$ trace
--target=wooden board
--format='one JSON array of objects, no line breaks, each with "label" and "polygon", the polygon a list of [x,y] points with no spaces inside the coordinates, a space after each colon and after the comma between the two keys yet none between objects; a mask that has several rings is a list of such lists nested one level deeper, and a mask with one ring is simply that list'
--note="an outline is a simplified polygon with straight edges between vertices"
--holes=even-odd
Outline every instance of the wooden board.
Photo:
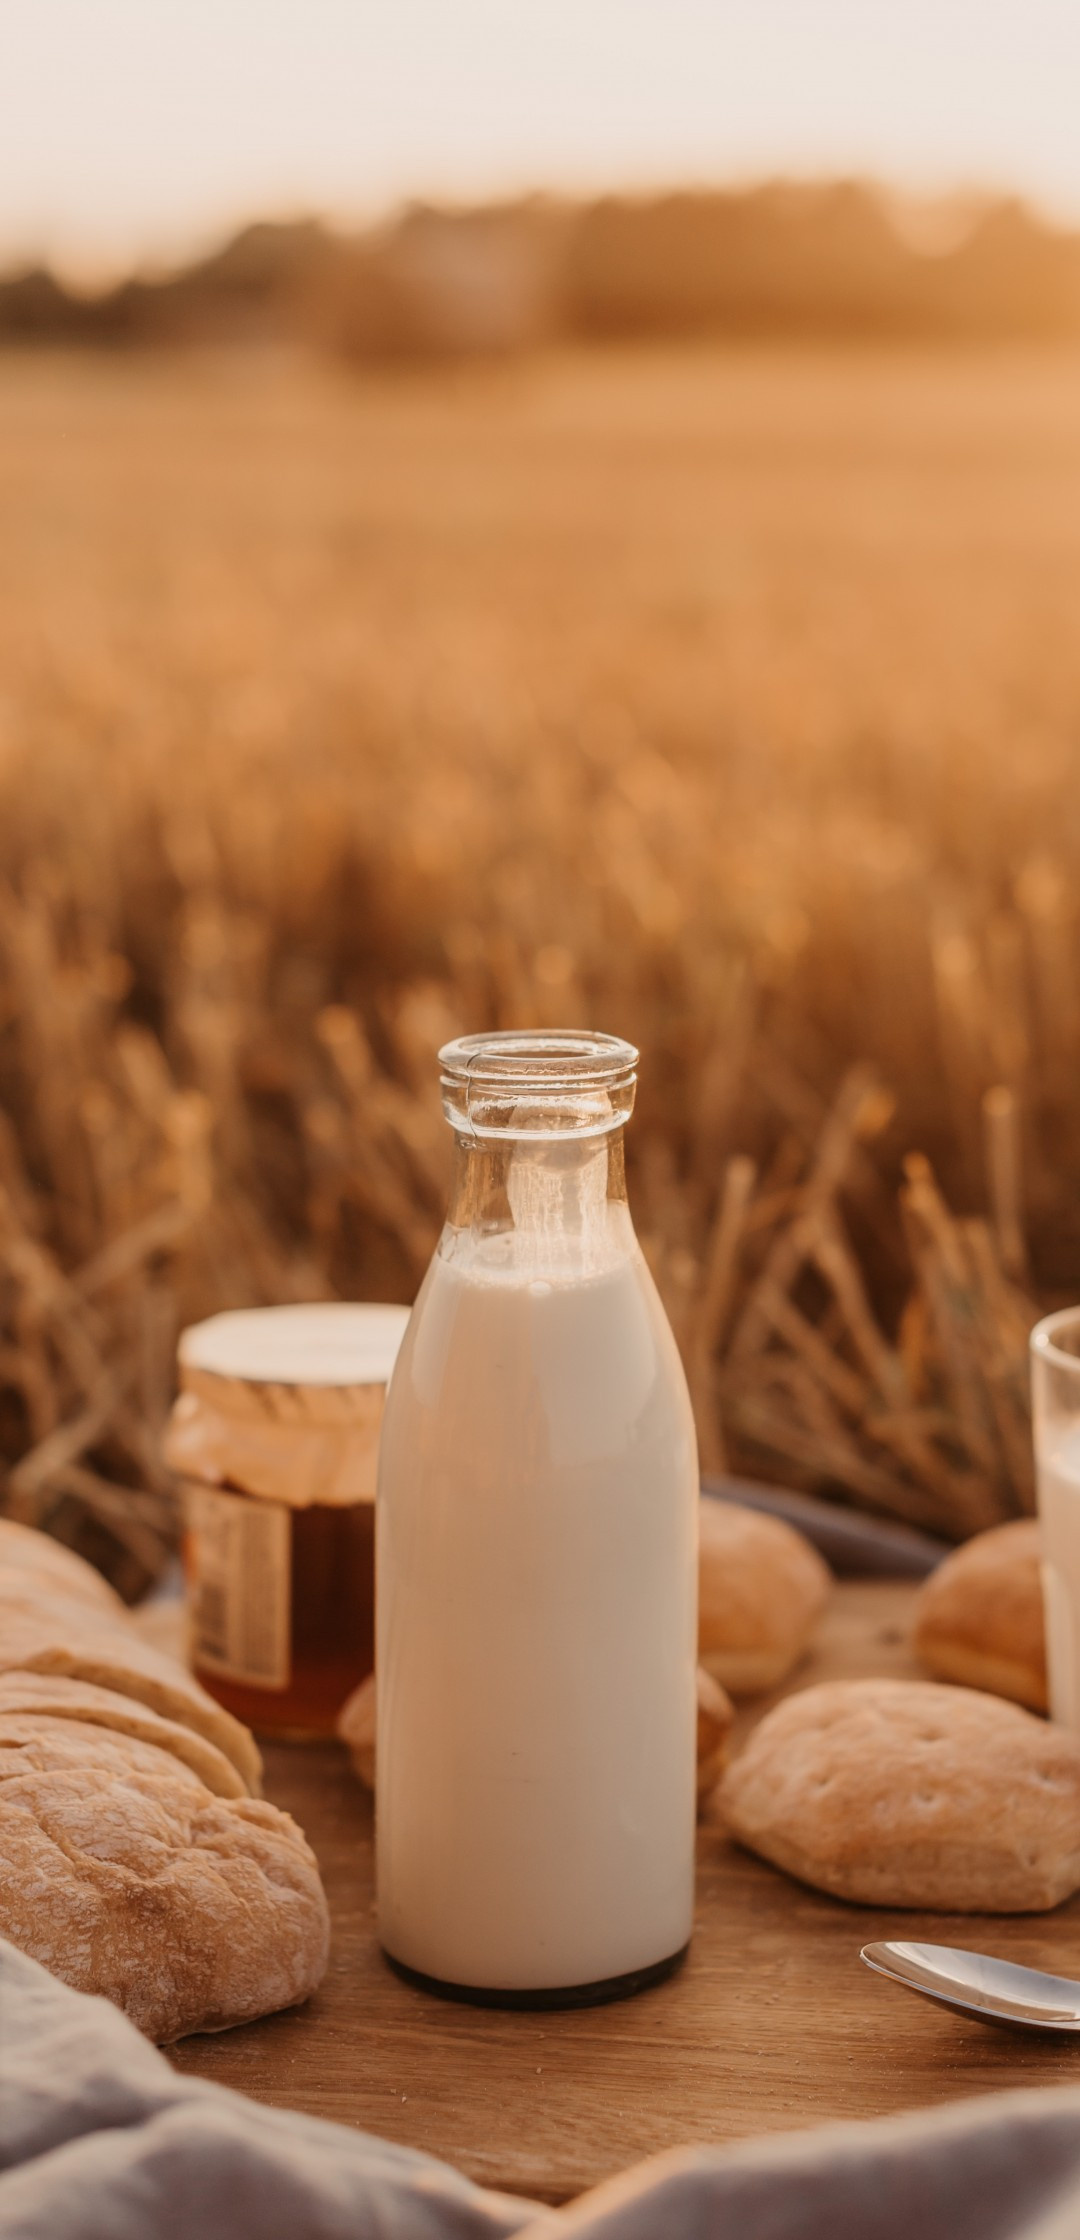
[{"label": "wooden board", "polygon": [[[372,1809],[335,1747],[267,1749],[269,1793],[302,1821],[320,1857],[334,1919],[334,1947],[327,1981],[307,2008],[215,2037],[191,2038],[173,2051],[178,2068],[236,2087],[262,2101],[328,2117],[434,2153],[486,2184],[558,2202],[645,2155],[678,2143],[720,2143],[839,2118],[864,2118],[1015,2086],[1080,2082],[1080,2045],[986,2027],[902,1991],[860,1965],[859,1946],[874,1937],[913,1935],[977,1947],[1080,1976],[1080,1897],[1049,1916],[990,1918],[877,1913],[819,1896],[732,1847],[714,1826],[701,1830],[697,1923],[691,1955],[681,1976],[633,2001],[578,2013],[529,2015],[470,2010],[419,1994],[398,1981],[380,1957],[373,1920]],[[844,1674],[913,1671],[905,1641],[912,1589],[869,1582],[840,1586],[818,1650],[795,1683]]]}]

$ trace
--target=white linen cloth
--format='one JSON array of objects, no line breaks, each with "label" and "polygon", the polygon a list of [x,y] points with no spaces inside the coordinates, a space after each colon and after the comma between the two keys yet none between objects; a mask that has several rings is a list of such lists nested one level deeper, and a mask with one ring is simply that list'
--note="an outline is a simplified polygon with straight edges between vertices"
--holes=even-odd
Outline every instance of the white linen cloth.
[{"label": "white linen cloth", "polygon": [[936,2113],[839,2126],[724,2150],[684,2150],[658,2157],[559,2210],[483,2190],[434,2159],[336,2125],[263,2107],[220,2087],[181,2075],[109,2003],[73,1992],[0,1939],[0,2240],[498,2240],[515,2233],[519,2240],[1080,2240],[1080,2088],[998,2094]]}]

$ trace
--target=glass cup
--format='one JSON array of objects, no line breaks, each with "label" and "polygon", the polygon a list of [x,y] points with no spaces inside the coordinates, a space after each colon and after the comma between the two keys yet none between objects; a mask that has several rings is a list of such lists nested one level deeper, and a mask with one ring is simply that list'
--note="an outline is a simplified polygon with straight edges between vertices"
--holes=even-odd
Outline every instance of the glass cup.
[{"label": "glass cup", "polygon": [[1080,1306],[1063,1310],[1041,1320],[1031,1333],[1032,1390],[1038,1503],[1040,1521],[1050,1709],[1054,1720],[1080,1733]]}]

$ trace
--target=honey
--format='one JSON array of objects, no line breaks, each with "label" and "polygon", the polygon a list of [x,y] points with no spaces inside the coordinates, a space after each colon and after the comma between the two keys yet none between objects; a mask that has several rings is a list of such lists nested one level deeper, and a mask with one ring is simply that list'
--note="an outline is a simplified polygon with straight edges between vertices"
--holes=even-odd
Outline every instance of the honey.
[{"label": "honey", "polygon": [[385,1389],[406,1321],[405,1308],[321,1305],[220,1315],[183,1333],[180,1348],[180,1391],[166,1437],[166,1458],[180,1478],[184,1505],[184,1561],[188,1586],[190,1663],[201,1682],[225,1708],[264,1735],[305,1739],[330,1735],[345,1697],[371,1672],[374,1661],[374,1502],[376,1457]]},{"label": "honey", "polygon": [[[209,1662],[199,1648],[209,1635],[214,1612],[199,1611],[200,1588],[196,1549],[185,1544],[185,1562],[193,1604],[192,1661],[197,1677],[226,1709],[250,1726],[285,1736],[316,1737],[333,1733],[336,1716],[346,1697],[374,1668],[374,1509],[368,1502],[348,1507],[313,1506],[290,1514],[287,1621],[289,1646],[287,1683],[272,1690],[263,1682],[233,1678],[221,1669],[220,1657]],[[234,1498],[248,1502],[253,1497],[231,1490]]]}]

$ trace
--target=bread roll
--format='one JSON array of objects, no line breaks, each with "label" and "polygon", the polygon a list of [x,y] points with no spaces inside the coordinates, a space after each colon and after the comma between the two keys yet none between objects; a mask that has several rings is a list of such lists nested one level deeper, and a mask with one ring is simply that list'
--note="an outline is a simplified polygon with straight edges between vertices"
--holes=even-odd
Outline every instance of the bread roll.
[{"label": "bread roll", "polygon": [[14,1572],[49,1589],[89,1602],[92,1606],[118,1617],[125,1616],[125,1607],[120,1598],[95,1568],[46,1533],[0,1517],[0,1578]]},{"label": "bread roll", "polygon": [[374,1791],[376,1778],[376,1728],[377,1722],[375,1676],[371,1673],[347,1698],[337,1718],[336,1733],[348,1750],[354,1771],[364,1786]]},{"label": "bread roll", "polygon": [[1080,1741],[995,1696],[933,1683],[871,1680],[827,1683],[790,1696],[767,1715],[725,1775],[718,1794],[721,1810],[737,1840],[802,1880],[841,1898],[877,1906],[922,1907],[955,1912],[1043,1911],[1057,1905],[1080,1886]]},{"label": "bread roll", "polygon": [[164,1718],[135,1699],[81,1680],[71,1680],[51,1673],[0,1672],[0,1740],[10,1731],[12,1721],[22,1721],[29,1717],[44,1717],[54,1722],[68,1721],[97,1730],[107,1730],[139,1738],[188,1766],[212,1794],[235,1798],[249,1793],[243,1779],[230,1759],[202,1735],[176,1721]]},{"label": "bread roll", "polygon": [[734,1708],[726,1692],[709,1673],[699,1666],[697,1672],[697,1799],[700,1807],[715,1788],[726,1764],[728,1740],[734,1717]]},{"label": "bread roll", "polygon": [[[697,1791],[699,1805],[715,1786],[726,1762],[727,1742],[735,1711],[724,1689],[699,1666],[697,1674]],[[364,1785],[374,1791],[376,1776],[376,1699],[374,1674],[369,1676],[348,1698],[337,1719],[337,1734],[348,1750],[355,1773]]]},{"label": "bread roll", "polygon": [[136,1738],[42,1719],[18,1746],[0,1739],[0,1932],[75,1989],[106,1995],[155,2041],[168,2042],[196,2030],[219,2030],[305,1999],[322,1978],[328,1951],[328,1913],[315,1859],[291,1818],[263,1801],[213,1798],[186,1765]]},{"label": "bread roll", "polygon": [[1048,1706],[1039,1524],[1035,1518],[1009,1522],[975,1536],[946,1559],[921,1588],[916,1611],[915,1644],[919,1657],[937,1677],[1007,1697],[1044,1713]]},{"label": "bread roll", "polygon": [[700,1505],[699,1608],[698,1662],[735,1697],[765,1691],[778,1685],[802,1655],[828,1596],[831,1574],[817,1552],[798,1531],[778,1519],[723,1501],[704,1497]]},{"label": "bread roll", "polygon": [[250,1731],[217,1704],[179,1664],[142,1641],[124,1615],[99,1611],[86,1602],[45,1589],[27,1573],[25,1579],[0,1579],[0,1672],[18,1670],[82,1680],[131,1698],[201,1735],[233,1763],[249,1792],[259,1791],[262,1761]]}]

